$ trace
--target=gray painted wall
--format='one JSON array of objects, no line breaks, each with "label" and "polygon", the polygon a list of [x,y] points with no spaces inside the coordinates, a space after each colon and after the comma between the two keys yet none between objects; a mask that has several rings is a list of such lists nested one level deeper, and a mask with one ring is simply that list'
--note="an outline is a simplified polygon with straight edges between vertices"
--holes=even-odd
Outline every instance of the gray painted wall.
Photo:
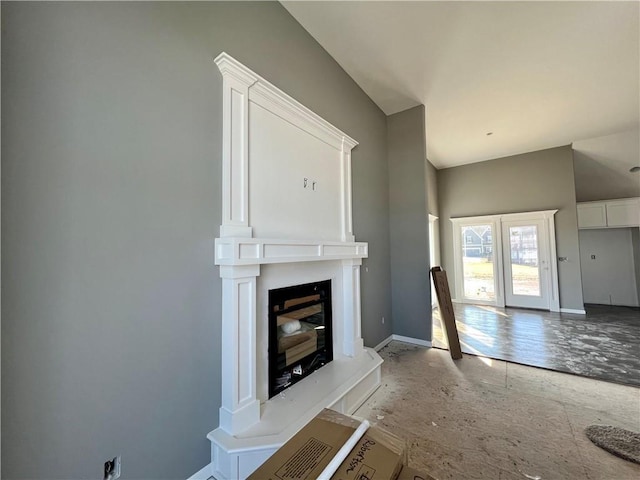
[{"label": "gray painted wall", "polygon": [[452,246],[452,226],[449,218],[506,213],[510,213],[554,209],[560,209],[555,217],[557,252],[558,257],[567,257],[568,262],[558,262],[560,301],[561,308],[579,309],[583,308],[575,194],[572,153],[571,147],[565,146],[492,160],[438,171],[438,186],[440,213],[440,227],[442,262],[448,273],[450,284],[454,284],[454,264]]},{"label": "gray painted wall", "polygon": [[638,300],[631,227],[610,229],[587,229],[579,230],[579,235],[583,294],[585,303],[628,306],[638,306]]},{"label": "gray painted wall", "polygon": [[123,478],[186,478],[209,462],[209,444],[204,435],[217,426],[220,391],[220,281],[213,260],[213,241],[220,223],[221,123],[221,78],[212,59],[225,50],[360,142],[353,154],[354,228],[358,240],[370,242],[370,256],[362,281],[363,336],[369,346],[390,335],[390,324],[380,325],[380,315],[390,315],[388,200],[385,116],[329,56],[278,3],[2,3],[2,278],[2,465],[4,478],[99,478],[104,460],[121,453]]},{"label": "gray painted wall", "polygon": [[427,200],[427,207],[428,213],[435,216],[439,216],[438,191],[438,187],[437,170],[428,160],[426,164]]},{"label": "gray painted wall", "polygon": [[629,169],[640,164],[640,131],[637,127],[632,129],[610,135],[573,142],[576,197],[578,202],[634,197],[640,196],[640,173],[630,173]]},{"label": "gray painted wall", "polygon": [[[427,196],[427,212],[435,217],[439,217],[438,193],[438,186],[437,169],[427,159],[426,168]],[[433,223],[433,229],[428,229],[429,241],[429,249],[433,248],[433,252],[429,251],[430,268],[441,264],[440,243],[440,220],[436,219]],[[431,303],[433,307],[437,306],[437,297],[432,277],[430,275],[430,287]]]},{"label": "gray painted wall", "polygon": [[638,173],[629,172],[628,168],[624,167],[615,170],[591,157],[577,151],[574,154],[574,160],[576,180],[576,197],[578,202],[604,200],[634,197],[640,196],[640,177]]},{"label": "gray painted wall", "polygon": [[391,257],[391,283],[393,318],[393,333],[400,335],[427,340],[431,340],[431,303],[429,281],[428,232],[426,174],[425,113],[424,106],[420,106],[387,117],[389,177],[389,186]]}]

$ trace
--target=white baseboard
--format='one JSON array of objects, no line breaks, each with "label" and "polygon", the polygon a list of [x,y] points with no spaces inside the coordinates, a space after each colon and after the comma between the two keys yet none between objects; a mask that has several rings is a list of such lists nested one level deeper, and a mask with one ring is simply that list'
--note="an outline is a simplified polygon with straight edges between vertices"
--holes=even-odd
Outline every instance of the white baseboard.
[{"label": "white baseboard", "polygon": [[204,467],[200,470],[187,479],[188,480],[206,480],[210,478],[213,478],[212,471],[212,464],[210,463]]},{"label": "white baseboard", "polygon": [[392,340],[398,341],[425,347],[432,347],[432,343],[433,342],[420,339],[393,334],[392,336]]},{"label": "white baseboard", "polygon": [[586,315],[586,311],[583,309],[576,309],[560,308],[560,312],[563,313],[577,314]]},{"label": "white baseboard", "polygon": [[389,343],[393,340],[393,335],[391,335],[385,339],[376,346],[375,345],[374,349],[376,352],[381,350],[383,348]]},{"label": "white baseboard", "polygon": [[597,306],[606,307],[625,307],[636,308],[640,307],[640,305],[638,304],[604,304],[590,303],[588,304]]},{"label": "white baseboard", "polygon": [[429,341],[393,334],[392,334],[377,345],[374,349],[375,351],[379,351],[392,341],[398,341],[415,345],[426,347],[431,347],[432,343]]}]

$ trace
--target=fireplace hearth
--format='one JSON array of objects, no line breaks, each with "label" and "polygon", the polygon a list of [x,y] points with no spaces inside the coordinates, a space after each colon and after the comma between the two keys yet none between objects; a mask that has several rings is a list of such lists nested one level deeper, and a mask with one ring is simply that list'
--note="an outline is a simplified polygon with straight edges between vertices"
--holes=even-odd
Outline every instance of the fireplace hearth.
[{"label": "fireplace hearth", "polygon": [[329,362],[333,360],[332,323],[331,280],[276,289],[269,291],[269,399],[306,377]]}]

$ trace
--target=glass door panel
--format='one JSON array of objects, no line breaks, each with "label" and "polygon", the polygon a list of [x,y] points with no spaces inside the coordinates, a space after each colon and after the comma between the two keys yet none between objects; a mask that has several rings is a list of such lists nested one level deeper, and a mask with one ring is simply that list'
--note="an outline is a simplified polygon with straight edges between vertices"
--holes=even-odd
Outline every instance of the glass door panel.
[{"label": "glass door panel", "polygon": [[511,281],[512,291],[514,295],[540,296],[540,277],[538,247],[538,230],[536,225],[524,226],[509,227],[511,270]]},{"label": "glass door panel", "polygon": [[491,302],[495,302],[496,296],[496,287],[493,248],[493,228],[491,224],[461,226],[461,235],[463,278],[464,299]]},{"label": "glass door panel", "polygon": [[532,221],[511,221],[503,222],[503,250],[505,285],[505,305],[517,307],[549,309],[549,302],[548,287],[546,283],[549,268],[548,263],[545,259],[548,257],[542,235],[544,231],[543,221],[539,220]]}]

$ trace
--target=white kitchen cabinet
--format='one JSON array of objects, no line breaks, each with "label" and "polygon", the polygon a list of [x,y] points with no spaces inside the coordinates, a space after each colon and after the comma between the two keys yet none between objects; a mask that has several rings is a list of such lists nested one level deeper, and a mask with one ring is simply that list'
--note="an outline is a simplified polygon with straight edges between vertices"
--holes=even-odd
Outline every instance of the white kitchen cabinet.
[{"label": "white kitchen cabinet", "polygon": [[603,202],[590,202],[577,205],[578,225],[580,229],[587,228],[604,228],[607,226],[606,207]]},{"label": "white kitchen cabinet", "polygon": [[579,229],[602,228],[610,228],[631,227],[640,226],[640,198],[628,198],[624,199],[620,199],[590,202],[577,203],[578,223]]},{"label": "white kitchen cabinet", "polygon": [[624,199],[606,202],[607,226],[610,227],[619,227],[640,226],[640,198],[635,199]]}]

